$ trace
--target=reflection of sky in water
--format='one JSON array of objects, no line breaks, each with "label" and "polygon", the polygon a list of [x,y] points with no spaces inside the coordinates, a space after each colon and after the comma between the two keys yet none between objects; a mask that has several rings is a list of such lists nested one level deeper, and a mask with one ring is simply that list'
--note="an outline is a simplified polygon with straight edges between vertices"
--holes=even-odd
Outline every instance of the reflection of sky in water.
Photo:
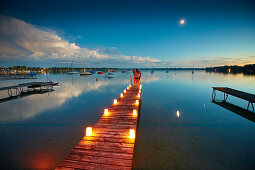
[{"label": "reflection of sky in water", "polygon": [[[253,149],[255,127],[254,123],[211,102],[211,86],[226,86],[254,93],[254,83],[255,77],[238,75],[206,73],[202,71],[197,71],[193,74],[189,71],[171,71],[167,73],[163,71],[156,71],[152,74],[148,71],[142,73],[143,90],[142,95],[142,110],[140,120],[139,138],[137,148],[137,167],[145,168],[147,167],[156,168],[160,167],[174,169],[251,169],[255,158],[255,149]],[[37,81],[45,81],[49,80],[60,82],[60,87],[54,87],[55,91],[49,94],[37,94],[6,102],[0,104],[1,115],[0,120],[0,136],[1,140],[0,147],[1,154],[0,161],[7,163],[0,166],[7,165],[11,168],[54,168],[58,163],[82,137],[84,126],[93,125],[100,117],[104,108],[110,106],[115,98],[126,88],[130,81],[129,75],[116,72],[116,77],[112,79],[107,79],[98,74],[83,78],[78,75],[52,74],[46,76],[39,75]],[[0,86],[12,85],[24,82],[30,82],[31,80],[0,81]],[[248,102],[229,96],[229,101],[240,106],[246,107]],[[1,97],[5,97],[6,93],[0,92]],[[218,98],[224,97],[217,93]]]},{"label": "reflection of sky in water", "polygon": [[[45,76],[39,74],[37,81],[45,81],[50,80],[61,83],[59,87],[55,87],[53,93],[37,94],[1,103],[0,104],[1,115],[0,118],[0,136],[1,140],[0,147],[1,154],[0,158],[1,162],[6,162],[0,166],[8,165],[11,168],[23,167],[28,168],[53,168],[65,155],[81,138],[83,134],[83,127],[89,125],[93,125],[100,117],[104,108],[111,105],[113,99],[117,97],[130,82],[130,75],[120,73],[116,73],[116,78],[108,79],[100,75],[84,76],[76,75],[58,74],[56,75],[52,74]],[[35,80],[12,80],[8,81],[0,81],[0,87],[5,86],[14,85],[25,82],[30,82]],[[2,91],[0,94],[1,97],[7,97],[7,92]],[[146,81],[154,81],[156,78],[146,77]]]},{"label": "reflection of sky in water", "polygon": [[[154,72],[154,75],[160,77],[159,81],[147,83],[143,83],[143,92],[142,99],[143,99],[137,150],[136,167],[141,168],[186,169],[253,169],[255,166],[255,150],[253,146],[255,142],[255,124],[252,122],[234,113],[211,102],[212,86],[226,86],[241,90],[255,94],[254,84],[255,78],[251,76],[215,74],[206,73],[202,71],[197,71],[192,75],[191,71],[176,71],[167,73],[163,72]],[[228,101],[243,107],[247,107],[248,102],[229,95]],[[223,99],[223,95],[217,92],[217,98]]]}]

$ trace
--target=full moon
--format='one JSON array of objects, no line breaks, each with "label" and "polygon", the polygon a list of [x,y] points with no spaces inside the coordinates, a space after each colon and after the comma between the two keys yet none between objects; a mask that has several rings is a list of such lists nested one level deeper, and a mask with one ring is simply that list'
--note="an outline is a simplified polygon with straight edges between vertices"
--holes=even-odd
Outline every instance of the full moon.
[{"label": "full moon", "polygon": [[183,25],[185,22],[184,18],[183,20],[182,18],[180,21],[180,25],[181,23]]}]

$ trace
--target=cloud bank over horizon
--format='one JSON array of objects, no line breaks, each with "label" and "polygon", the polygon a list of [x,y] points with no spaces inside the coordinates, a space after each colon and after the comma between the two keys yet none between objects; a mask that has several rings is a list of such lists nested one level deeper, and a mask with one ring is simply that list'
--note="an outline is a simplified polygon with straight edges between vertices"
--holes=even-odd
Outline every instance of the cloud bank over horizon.
[{"label": "cloud bank over horizon", "polygon": [[11,61],[20,60],[28,60],[36,62],[51,61],[58,63],[69,63],[72,61],[79,63],[83,63],[92,64],[99,63],[109,66],[124,66],[128,64],[139,66],[149,66],[154,65],[161,62],[159,60],[148,57],[132,56],[128,56],[120,53],[117,49],[113,47],[109,48],[100,48],[92,49],[81,47],[62,38],[54,31],[37,27],[26,22],[12,17],[0,16],[0,60],[13,60]]},{"label": "cloud bank over horizon", "polygon": [[121,67],[125,68],[136,67],[194,67],[201,67],[225,65],[236,65],[255,64],[255,55],[246,55],[231,57],[233,56],[214,56],[196,57],[197,56],[173,59],[169,55],[169,60],[165,61],[149,57],[135,56],[131,56],[123,54],[114,47],[107,48],[103,47],[95,48],[92,49],[80,46],[61,37],[56,31],[36,26],[19,19],[7,16],[0,15],[0,58],[1,64],[10,64],[14,65],[34,63],[33,65],[47,63],[44,65],[57,66],[70,66],[70,63],[75,63],[82,67]]}]

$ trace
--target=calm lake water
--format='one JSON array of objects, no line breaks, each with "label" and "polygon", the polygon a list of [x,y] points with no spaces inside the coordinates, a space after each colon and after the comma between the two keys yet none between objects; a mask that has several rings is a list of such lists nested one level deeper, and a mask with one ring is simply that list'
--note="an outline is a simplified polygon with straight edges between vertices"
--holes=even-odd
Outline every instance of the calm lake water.
[{"label": "calm lake water", "polygon": [[[191,169],[254,169],[255,165],[255,123],[229,110],[211,102],[212,86],[226,86],[255,94],[255,76],[250,76],[227,74],[207,73],[203,71],[197,71],[193,74],[189,71],[171,71],[167,73],[163,71],[154,71],[153,75],[150,71],[142,71],[142,104],[136,149],[134,166],[138,168]],[[108,79],[100,75],[96,75],[82,77],[78,75],[57,74],[39,75],[36,80],[10,80],[0,81],[0,87],[34,81],[46,81],[50,80],[61,83],[59,87],[54,87],[54,92],[30,95],[11,100],[1,100],[0,107],[0,168],[19,169],[53,169],[82,138],[84,133],[84,127],[95,124],[102,114],[104,108],[110,106],[115,98],[126,88],[130,81],[130,74],[117,72],[114,78]],[[248,103],[235,97],[229,96],[228,101],[233,104],[246,108]],[[0,94],[1,99],[7,97],[7,92],[3,91]],[[223,94],[217,93],[217,98],[222,100]]]}]

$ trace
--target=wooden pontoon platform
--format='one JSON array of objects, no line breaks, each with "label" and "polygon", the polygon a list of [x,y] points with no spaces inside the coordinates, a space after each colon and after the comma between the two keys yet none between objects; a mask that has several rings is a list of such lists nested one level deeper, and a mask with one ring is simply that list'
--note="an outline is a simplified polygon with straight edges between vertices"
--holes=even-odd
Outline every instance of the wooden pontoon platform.
[{"label": "wooden pontoon platform", "polygon": [[15,85],[14,86],[0,87],[0,91],[7,90],[9,96],[13,96],[13,94],[12,90],[16,90],[16,95],[21,94],[19,93],[23,92],[23,88],[34,88],[32,89],[39,88],[53,88],[51,87],[55,86],[59,84],[57,81],[57,83],[49,81],[50,82],[31,82]]},{"label": "wooden pontoon platform", "polygon": [[250,104],[252,107],[254,113],[254,108],[253,103],[255,103],[255,95],[253,94],[248,93],[241,91],[226,87],[211,87],[213,88],[212,99],[214,101],[216,97],[216,90],[224,93],[224,99],[222,100],[226,101],[228,97],[228,95],[231,95],[242,99],[248,101],[248,104],[247,109],[248,111]]},{"label": "wooden pontoon platform", "polygon": [[[130,87],[126,91],[126,93],[123,92],[123,97],[119,97],[116,104],[113,103],[111,107],[108,108],[108,115],[106,111],[99,120],[94,126],[85,128],[86,135],[83,138],[71,151],[60,164],[56,169],[131,169],[132,163],[134,146],[136,137],[137,122],[140,111],[140,106],[141,102],[140,97],[139,87]],[[88,134],[91,132],[89,128],[92,128],[92,134]]]}]

